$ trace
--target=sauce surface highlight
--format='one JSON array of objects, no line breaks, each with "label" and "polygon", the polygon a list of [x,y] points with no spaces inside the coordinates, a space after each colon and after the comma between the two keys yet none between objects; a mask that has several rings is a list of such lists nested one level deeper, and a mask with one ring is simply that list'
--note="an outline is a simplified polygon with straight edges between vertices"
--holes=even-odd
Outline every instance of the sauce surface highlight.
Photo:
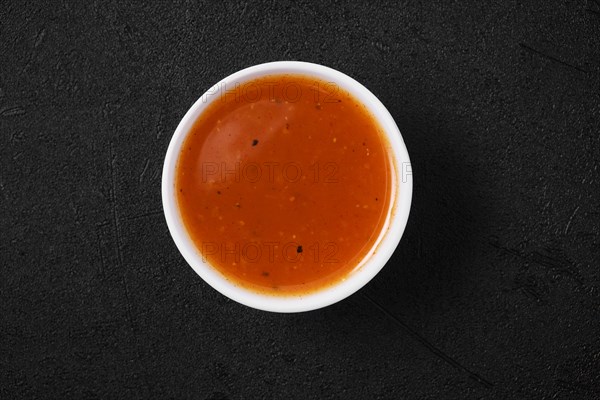
[{"label": "sauce surface highlight", "polygon": [[178,161],[175,184],[180,213],[188,233],[205,260],[233,283],[263,293],[278,295],[309,293],[342,280],[357,266],[377,241],[389,211],[392,182],[388,145],[378,124],[362,104],[351,95],[333,84],[311,77],[299,75],[273,75],[225,88],[196,121],[185,139]]}]

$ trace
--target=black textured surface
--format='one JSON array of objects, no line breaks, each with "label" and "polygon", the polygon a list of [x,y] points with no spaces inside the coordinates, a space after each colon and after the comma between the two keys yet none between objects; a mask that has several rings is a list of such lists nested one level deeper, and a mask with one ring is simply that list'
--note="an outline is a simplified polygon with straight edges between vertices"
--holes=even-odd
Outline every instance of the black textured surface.
[{"label": "black textured surface", "polygon": [[[181,2],[147,5],[130,2],[33,4],[17,1],[0,3],[0,398],[149,398],[238,399],[245,398],[600,399],[600,1],[526,2],[447,1],[386,3],[376,6],[277,1],[233,5]],[[334,67],[358,79],[379,96],[399,124],[412,158],[415,182],[413,210],[402,244],[381,274],[359,293],[332,307],[306,314],[280,315],[256,311],[229,301],[206,285],[182,259],[171,240],[161,211],[160,184],[161,165],[170,137],[183,113],[209,86],[238,69],[258,63],[285,59],[312,61]]]}]

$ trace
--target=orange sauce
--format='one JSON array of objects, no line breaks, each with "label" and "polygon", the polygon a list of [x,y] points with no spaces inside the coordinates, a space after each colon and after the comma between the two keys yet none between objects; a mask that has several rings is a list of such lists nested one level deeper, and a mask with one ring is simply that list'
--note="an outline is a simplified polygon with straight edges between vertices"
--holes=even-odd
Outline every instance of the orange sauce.
[{"label": "orange sauce", "polygon": [[361,102],[334,84],[303,75],[274,75],[253,80],[242,85],[229,85],[202,113],[185,139],[178,161],[175,183],[178,203],[183,222],[191,238],[206,261],[233,283],[259,292],[279,295],[308,293],[338,282],[355,269],[375,243],[384,225],[390,205],[391,181],[389,147],[378,124]]}]

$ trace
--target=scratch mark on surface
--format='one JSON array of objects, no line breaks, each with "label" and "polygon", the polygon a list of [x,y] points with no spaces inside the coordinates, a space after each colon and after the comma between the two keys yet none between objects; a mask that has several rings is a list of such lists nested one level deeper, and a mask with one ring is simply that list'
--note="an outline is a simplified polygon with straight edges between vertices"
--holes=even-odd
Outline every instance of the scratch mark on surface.
[{"label": "scratch mark on surface", "polygon": [[579,67],[563,61],[559,59],[541,52],[525,44],[521,43],[519,45],[526,50],[530,52],[538,55],[542,57],[555,62],[574,69],[587,74],[589,72]]},{"label": "scratch mark on surface", "polygon": [[11,135],[10,141],[12,145],[13,144],[20,142],[23,139],[24,135],[23,131],[14,131]]},{"label": "scratch mark on surface", "polygon": [[576,214],[580,207],[581,206],[577,206],[569,219],[564,232],[566,236],[567,233],[568,235],[569,229],[574,218]]},{"label": "scratch mark on surface", "polygon": [[103,227],[110,225],[110,221],[102,221],[104,222],[96,223],[96,227],[100,228]]},{"label": "scratch mark on surface", "polygon": [[160,178],[160,173],[162,172],[158,169],[155,169],[151,176],[151,180],[154,181]]},{"label": "scratch mark on surface", "polygon": [[36,39],[34,44],[34,48],[37,48],[42,42],[46,34],[46,29],[44,28],[37,34]]},{"label": "scratch mark on surface", "polygon": [[535,250],[531,255],[531,260],[535,263],[550,270],[553,270],[569,277],[580,285],[584,285],[584,280],[577,268],[576,264],[567,258],[566,258],[564,254],[560,254],[556,255],[557,251],[552,251],[546,250],[546,252],[551,254],[554,256],[545,255]]},{"label": "scratch mark on surface", "polygon": [[505,247],[498,244],[493,241],[488,241],[488,244],[495,248],[517,257],[526,262],[534,263],[545,268],[567,276],[580,285],[584,285],[584,281],[574,262],[570,260],[558,249],[544,249],[544,252],[554,255],[552,256],[543,254],[538,251],[534,251],[527,253]]},{"label": "scratch mark on surface", "polygon": [[531,255],[531,260],[536,263],[544,267],[549,268],[560,268],[563,261],[543,254],[537,251],[533,251]]},{"label": "scratch mark on surface", "polygon": [[139,177],[139,183],[141,184],[143,180],[143,178],[148,168],[150,160],[148,158],[145,163],[145,165],[142,172],[141,173]]},{"label": "scratch mark on surface", "polygon": [[163,215],[163,211],[161,210],[154,210],[156,211],[151,211],[137,215],[130,216],[126,216],[124,219],[129,221],[153,216],[162,215]]},{"label": "scratch mark on surface", "polygon": [[113,145],[111,141],[109,149],[109,162],[111,178],[111,195],[112,219],[116,241],[116,248],[118,265],[121,273],[121,282],[124,289],[127,306],[126,308],[127,312],[127,316],[131,325],[132,330],[135,334],[136,331],[131,309],[132,307],[129,291],[125,278],[125,273],[122,253],[121,248],[122,243],[121,236],[120,226],[117,209],[117,200],[116,191],[117,187],[115,169],[114,165],[116,158],[113,152]]},{"label": "scratch mark on surface", "polygon": [[241,20],[244,16],[246,12],[248,4],[249,3],[245,3],[243,8],[240,14],[239,15],[238,21],[239,20]]},{"label": "scratch mark on surface", "polygon": [[571,222],[573,222],[573,218],[575,218],[575,214],[577,214],[578,209],[579,211],[579,207],[578,205],[576,209],[575,207],[575,212],[574,210],[572,215],[571,213],[571,218],[569,218],[569,222],[567,222],[567,226],[565,228],[565,235],[569,233],[569,229],[571,226]]},{"label": "scratch mark on surface", "polygon": [[156,135],[156,139],[158,140],[162,135],[163,131],[162,120],[164,116],[163,110],[161,108],[161,111],[160,111],[156,125],[157,134]]},{"label": "scratch mark on surface", "polygon": [[5,189],[2,176],[0,176],[0,190],[2,193],[5,200],[6,201],[8,201],[8,198]]},{"label": "scratch mark on surface", "polygon": [[100,275],[104,278],[105,274],[104,272],[107,268],[106,269],[106,264],[102,251],[101,237],[97,229],[96,231],[97,241],[99,255],[101,263]]},{"label": "scratch mark on surface", "polygon": [[526,286],[523,286],[519,288],[527,295],[534,299],[535,301],[540,302],[542,301],[541,295],[534,289],[530,287]]},{"label": "scratch mark on surface", "polygon": [[518,251],[507,247],[502,246],[494,242],[490,241],[488,241],[488,242],[491,246],[508,253],[523,259],[527,261],[527,257],[525,255]]},{"label": "scratch mark on surface", "polygon": [[[126,272],[123,259],[122,250],[122,244],[120,220],[118,215],[117,204],[117,181],[115,164],[116,158],[113,147],[113,144],[111,140],[109,148],[109,163],[111,179],[111,192],[112,214],[112,219],[116,241],[117,261],[121,276],[121,283],[123,287],[126,303],[126,315],[131,327],[131,331],[135,341],[134,345],[137,358],[141,361],[141,354],[138,346],[139,340],[135,321],[133,317],[132,307],[133,307],[126,279]],[[150,391],[151,386],[146,375],[144,375],[142,379],[144,380],[146,390]]]},{"label": "scratch mark on surface", "polygon": [[573,381],[569,381],[561,379],[556,379],[555,381],[557,385],[561,387],[572,391],[579,392],[585,392],[589,393],[590,392],[590,388],[586,385],[579,382]]},{"label": "scratch mark on surface", "polygon": [[468,375],[468,377],[474,380],[485,387],[490,388],[494,386],[494,384],[488,380],[473,372],[446,354],[436,347],[398,318],[369,296],[363,293],[363,296],[379,310],[398,325],[406,333],[422,345],[433,354],[455,368],[464,372]]},{"label": "scratch mark on surface", "polygon": [[517,286],[515,288],[520,290],[527,296],[533,299],[537,302],[546,304],[546,299],[549,293],[549,288],[545,281],[534,275],[528,274],[520,273],[515,276],[514,282]]},{"label": "scratch mark on surface", "polygon": [[25,114],[25,110],[21,107],[19,106],[15,106],[13,107],[5,107],[1,109],[0,110],[0,116],[5,117],[16,116]]}]

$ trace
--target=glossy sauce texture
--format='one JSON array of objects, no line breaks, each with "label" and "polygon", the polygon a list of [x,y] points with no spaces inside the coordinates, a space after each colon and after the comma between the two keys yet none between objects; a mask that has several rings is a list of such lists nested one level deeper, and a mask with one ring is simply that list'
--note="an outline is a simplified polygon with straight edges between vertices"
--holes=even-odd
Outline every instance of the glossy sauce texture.
[{"label": "glossy sauce texture", "polygon": [[276,75],[225,88],[196,121],[184,142],[178,162],[175,185],[181,214],[188,233],[205,259],[232,282],[256,291],[280,295],[312,292],[343,279],[355,268],[374,245],[383,227],[390,208],[391,168],[388,146],[376,121],[359,101],[335,85],[310,77],[295,75]]}]

